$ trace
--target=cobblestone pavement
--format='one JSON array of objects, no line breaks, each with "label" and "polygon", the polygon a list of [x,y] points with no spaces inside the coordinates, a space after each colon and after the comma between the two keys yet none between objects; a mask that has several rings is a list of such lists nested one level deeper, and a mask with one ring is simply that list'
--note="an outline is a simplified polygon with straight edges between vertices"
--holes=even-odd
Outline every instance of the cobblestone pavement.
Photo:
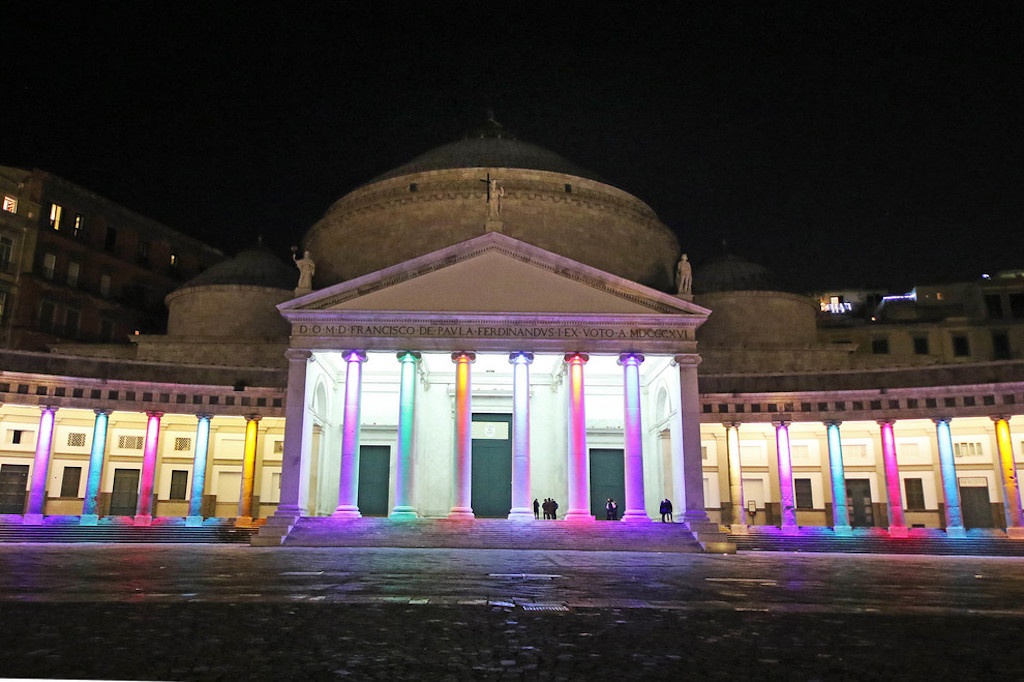
[{"label": "cobblestone pavement", "polygon": [[0,677],[199,680],[386,679],[470,680],[479,679],[725,679],[739,676],[789,680],[902,679],[1024,679],[1024,657],[1018,652],[1024,614],[1024,561],[1017,559],[771,554],[716,556],[616,552],[353,549],[255,549],[246,547],[52,546],[17,545],[0,548]]}]

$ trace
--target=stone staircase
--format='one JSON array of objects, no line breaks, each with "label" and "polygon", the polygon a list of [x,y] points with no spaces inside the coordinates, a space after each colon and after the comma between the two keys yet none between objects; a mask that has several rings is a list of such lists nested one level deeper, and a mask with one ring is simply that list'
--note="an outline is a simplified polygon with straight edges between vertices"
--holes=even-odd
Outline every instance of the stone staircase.
[{"label": "stone staircase", "polygon": [[892,554],[917,555],[1024,557],[1024,540],[1010,539],[1002,531],[982,530],[968,530],[965,537],[947,537],[943,531],[927,529],[912,529],[908,537],[891,537],[886,530],[876,528],[854,529],[851,535],[837,535],[832,528],[800,528],[798,534],[787,534],[776,528],[752,528],[744,533],[731,533],[727,536],[741,552],[766,551],[851,553],[856,554]]},{"label": "stone staircase", "polygon": [[0,521],[0,543],[249,543],[255,532],[255,528],[236,528],[232,519],[208,519],[201,526],[187,527],[183,519],[161,519],[149,526],[134,526],[128,517],[105,517],[96,526],[81,526],[77,517],[46,517],[42,525],[22,525],[19,515],[17,523],[7,520]]},{"label": "stone staircase", "polygon": [[[367,547],[510,549],[673,552],[680,553],[706,551],[686,524],[638,523],[613,522],[571,523],[560,521],[511,521],[504,519],[475,519],[471,520],[425,519],[395,520],[386,518],[334,519],[327,517],[303,517],[285,534],[280,526],[275,527],[272,520],[253,538],[253,545]],[[728,551],[729,545],[713,551]]]}]

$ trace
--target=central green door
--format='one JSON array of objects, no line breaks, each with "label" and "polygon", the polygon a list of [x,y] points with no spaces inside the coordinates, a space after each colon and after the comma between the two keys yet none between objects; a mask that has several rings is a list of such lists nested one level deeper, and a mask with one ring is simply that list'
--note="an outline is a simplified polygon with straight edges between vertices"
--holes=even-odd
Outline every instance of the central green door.
[{"label": "central green door", "polygon": [[624,452],[620,449],[590,449],[590,512],[599,520],[606,520],[606,504],[609,497],[616,501],[618,518],[621,519],[625,506],[624,477]]},{"label": "central green door", "polygon": [[476,517],[507,517],[511,508],[512,455],[511,423],[513,417],[509,414],[474,414],[472,426],[472,481],[471,504]]},{"label": "central green door", "polygon": [[389,511],[388,507],[390,476],[390,447],[378,445],[361,445],[359,450],[358,495],[357,502],[360,512],[364,516],[387,516]]}]

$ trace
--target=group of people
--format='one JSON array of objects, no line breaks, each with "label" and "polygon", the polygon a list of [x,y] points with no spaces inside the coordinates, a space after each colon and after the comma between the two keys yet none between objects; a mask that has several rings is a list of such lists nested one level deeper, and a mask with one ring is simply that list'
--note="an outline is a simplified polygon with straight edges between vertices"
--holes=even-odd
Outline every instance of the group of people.
[{"label": "group of people", "polygon": [[673,516],[673,506],[670,500],[667,498],[660,503],[661,522],[667,522],[674,523]]},{"label": "group of people", "polygon": [[613,498],[608,498],[605,506],[606,512],[606,520],[618,520],[618,511],[617,504]]},{"label": "group of people", "polygon": [[536,497],[533,503],[533,507],[535,518],[539,520],[541,511],[543,509],[543,518],[546,520],[550,519],[553,520],[557,519],[557,510],[559,506],[557,502],[552,498],[547,498],[541,503]]}]

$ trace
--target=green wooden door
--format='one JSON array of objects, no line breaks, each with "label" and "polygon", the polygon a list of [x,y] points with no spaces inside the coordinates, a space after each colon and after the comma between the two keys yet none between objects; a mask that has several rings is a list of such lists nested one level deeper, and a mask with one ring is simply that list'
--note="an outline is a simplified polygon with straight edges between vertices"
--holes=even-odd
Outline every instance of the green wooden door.
[{"label": "green wooden door", "polygon": [[511,423],[513,417],[509,414],[474,414],[472,428],[472,480],[471,503],[475,516],[505,518],[511,510],[512,454]]},{"label": "green wooden door", "polygon": [[390,447],[377,445],[360,445],[358,488],[358,497],[357,502],[360,512],[364,516],[387,516],[389,512],[388,506],[390,479]]},{"label": "green wooden door", "polygon": [[115,516],[128,516],[135,515],[137,510],[140,471],[136,469],[115,469],[111,497],[109,514]]},{"label": "green wooden door", "polygon": [[624,454],[622,449],[590,449],[590,511],[598,520],[605,520],[607,515],[606,506],[608,498],[613,499],[617,505],[617,516],[620,520],[625,507],[624,474]]}]

